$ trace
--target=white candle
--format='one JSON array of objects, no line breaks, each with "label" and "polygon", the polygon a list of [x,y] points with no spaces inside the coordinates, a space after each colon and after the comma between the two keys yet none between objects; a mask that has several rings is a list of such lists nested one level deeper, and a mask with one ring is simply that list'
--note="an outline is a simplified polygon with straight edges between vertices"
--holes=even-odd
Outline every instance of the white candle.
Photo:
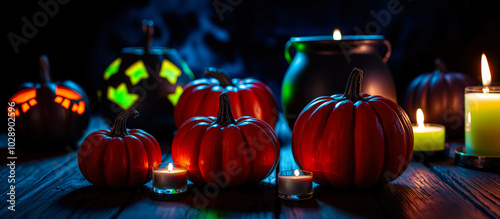
[{"label": "white candle", "polygon": [[154,192],[162,194],[174,194],[183,192],[187,190],[187,165],[183,164],[175,163],[175,167],[173,163],[167,164],[157,164],[153,165],[153,188]]},{"label": "white candle", "polygon": [[297,169],[294,171],[283,171],[278,174],[279,185],[278,189],[279,197],[284,199],[291,200],[302,200],[311,198],[313,193],[312,191],[312,187],[313,173],[309,171],[304,170],[300,171]]}]

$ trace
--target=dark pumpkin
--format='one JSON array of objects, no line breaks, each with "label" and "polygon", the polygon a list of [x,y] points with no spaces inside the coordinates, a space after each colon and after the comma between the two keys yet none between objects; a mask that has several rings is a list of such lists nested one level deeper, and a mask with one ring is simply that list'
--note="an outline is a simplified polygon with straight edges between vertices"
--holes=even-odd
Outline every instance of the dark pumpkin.
[{"label": "dark pumpkin", "polygon": [[188,66],[175,49],[156,47],[150,48],[154,31],[152,21],[145,21],[143,25],[145,43],[144,47],[138,47],[124,48],[121,53],[120,57],[114,60],[107,68],[104,73],[104,81],[100,99],[101,107],[104,118],[111,124],[116,115],[122,111],[133,107],[142,112],[143,116],[141,116],[140,121],[130,121],[133,126],[141,128],[153,133],[165,133],[175,130],[173,116],[174,107],[177,103],[178,99],[183,91],[183,86],[193,79],[194,77]]},{"label": "dark pumpkin", "polygon": [[97,186],[116,189],[137,187],[150,181],[152,177],[152,166],[157,163],[160,163],[162,158],[161,149],[155,138],[151,135],[140,129],[126,129],[126,121],[129,116],[137,117],[139,114],[135,109],[128,109],[118,115],[112,128],[108,130],[101,130],[93,132],[86,137],[78,151],[78,162],[79,168],[82,174],[88,181]]},{"label": "dark pumpkin", "polygon": [[219,186],[238,186],[249,183],[257,183],[268,177],[277,164],[279,159],[280,147],[277,137],[272,128],[266,123],[258,119],[246,116],[239,118],[235,120],[232,114],[229,93],[226,91],[219,96],[219,111],[217,117],[195,117],[188,120],[180,127],[174,138],[172,146],[172,157],[174,162],[183,163],[188,165],[188,176],[191,181],[196,184],[201,185],[208,183],[219,183],[221,179],[223,184]]},{"label": "dark pumpkin", "polygon": [[15,103],[14,112],[11,117],[15,119],[16,144],[21,148],[35,151],[42,150],[56,150],[65,149],[68,145],[72,147],[76,147],[75,143],[84,135],[89,122],[89,100],[83,89],[77,83],[70,81],[54,82],[51,80],[48,59],[46,55],[40,55],[40,63],[41,79],[40,83],[33,83],[29,82],[22,84],[18,90],[8,101]]},{"label": "dark pumpkin", "polygon": [[248,78],[244,79],[235,78],[231,79],[223,70],[212,68],[208,68],[205,73],[206,76],[211,78],[202,78],[191,82],[185,87],[185,91],[181,96],[178,104],[175,108],[174,116],[177,129],[187,120],[193,117],[202,116],[217,116],[217,112],[219,108],[217,99],[222,92],[227,91],[230,98],[232,112],[236,119],[245,116],[253,117],[261,120],[267,123],[274,129],[278,118],[279,111],[271,90],[267,85],[257,80]]},{"label": "dark pumpkin", "polygon": [[435,123],[444,125],[446,128],[446,135],[449,137],[463,137],[464,133],[464,91],[466,86],[471,86],[475,84],[473,80],[465,74],[456,72],[448,72],[443,62],[436,60],[436,69],[434,72],[421,74],[412,81],[408,87],[405,95],[403,107],[410,117],[412,122],[416,124],[416,112],[419,107],[423,110],[426,123]]},{"label": "dark pumpkin", "polygon": [[381,96],[371,96],[361,93],[362,71],[355,69],[351,73],[345,93],[318,97],[306,106],[300,114],[295,124],[292,135],[292,151],[296,162],[299,167],[313,172],[314,180],[320,184],[332,185],[336,187],[369,187],[375,185],[383,185],[395,179],[405,171],[411,159],[413,150],[413,133],[412,126],[406,113],[395,103],[388,99]]}]

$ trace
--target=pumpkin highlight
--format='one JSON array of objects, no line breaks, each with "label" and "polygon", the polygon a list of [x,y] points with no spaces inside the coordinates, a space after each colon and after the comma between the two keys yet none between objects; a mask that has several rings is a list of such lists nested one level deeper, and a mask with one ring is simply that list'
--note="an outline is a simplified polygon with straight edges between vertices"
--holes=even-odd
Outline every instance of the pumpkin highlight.
[{"label": "pumpkin highlight", "polygon": [[160,163],[162,158],[161,149],[155,138],[151,135],[140,129],[126,129],[126,121],[129,116],[137,117],[139,114],[134,108],[121,112],[117,117],[113,126],[110,130],[101,130],[93,132],[86,137],[78,151],[78,162],[79,168],[83,176],[91,183],[100,187],[106,187],[116,189],[137,187],[150,181],[152,177],[152,166],[157,163]]},{"label": "pumpkin highlight", "polygon": [[240,186],[249,183],[257,183],[268,177],[278,163],[280,150],[278,139],[272,128],[268,124],[261,120],[246,116],[235,119],[232,113],[229,92],[226,91],[219,95],[219,109],[217,117],[195,117],[188,120],[180,127],[174,138],[172,146],[172,156],[174,162],[183,163],[188,165],[188,176],[191,181],[196,184],[201,185],[208,183],[219,183],[222,181],[223,186]]},{"label": "pumpkin highlight", "polygon": [[413,148],[413,132],[411,124],[407,115],[397,104],[388,99],[381,96],[370,96],[361,92],[361,86],[363,78],[363,72],[355,67],[349,78],[345,93],[318,97],[306,106],[299,116],[293,130],[292,137],[292,151],[296,162],[299,167],[313,172],[315,181],[320,184],[330,185],[341,188],[352,187],[369,187],[375,185],[383,185],[395,179],[405,171],[411,159]]}]

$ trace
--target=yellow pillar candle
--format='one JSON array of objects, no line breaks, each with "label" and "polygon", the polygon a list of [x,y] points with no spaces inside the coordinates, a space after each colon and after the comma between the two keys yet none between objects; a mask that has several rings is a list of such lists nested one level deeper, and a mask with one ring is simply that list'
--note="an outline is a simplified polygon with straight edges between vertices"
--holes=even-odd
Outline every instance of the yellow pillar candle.
[{"label": "yellow pillar candle", "polygon": [[435,124],[424,124],[424,115],[421,109],[417,109],[417,125],[413,125],[414,139],[414,151],[436,151],[445,149],[445,128],[443,125]]},{"label": "yellow pillar candle", "polygon": [[482,56],[482,70],[483,86],[467,87],[465,91],[465,153],[478,156],[500,156],[500,87],[496,86],[489,86],[491,82],[491,76],[486,58],[484,54]]}]

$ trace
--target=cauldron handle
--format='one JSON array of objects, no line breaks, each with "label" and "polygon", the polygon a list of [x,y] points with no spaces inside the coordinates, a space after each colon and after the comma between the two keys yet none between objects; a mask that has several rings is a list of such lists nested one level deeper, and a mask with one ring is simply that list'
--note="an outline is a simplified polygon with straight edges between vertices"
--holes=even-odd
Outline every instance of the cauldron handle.
[{"label": "cauldron handle", "polygon": [[292,62],[293,58],[290,54],[290,49],[291,47],[295,47],[295,40],[291,39],[288,41],[287,42],[285,46],[284,55],[289,65]]},{"label": "cauldron handle", "polygon": [[389,41],[385,39],[383,42],[384,46],[386,47],[386,51],[384,56],[383,58],[383,62],[386,63],[389,58],[390,57],[392,52],[392,48],[390,43]]}]

